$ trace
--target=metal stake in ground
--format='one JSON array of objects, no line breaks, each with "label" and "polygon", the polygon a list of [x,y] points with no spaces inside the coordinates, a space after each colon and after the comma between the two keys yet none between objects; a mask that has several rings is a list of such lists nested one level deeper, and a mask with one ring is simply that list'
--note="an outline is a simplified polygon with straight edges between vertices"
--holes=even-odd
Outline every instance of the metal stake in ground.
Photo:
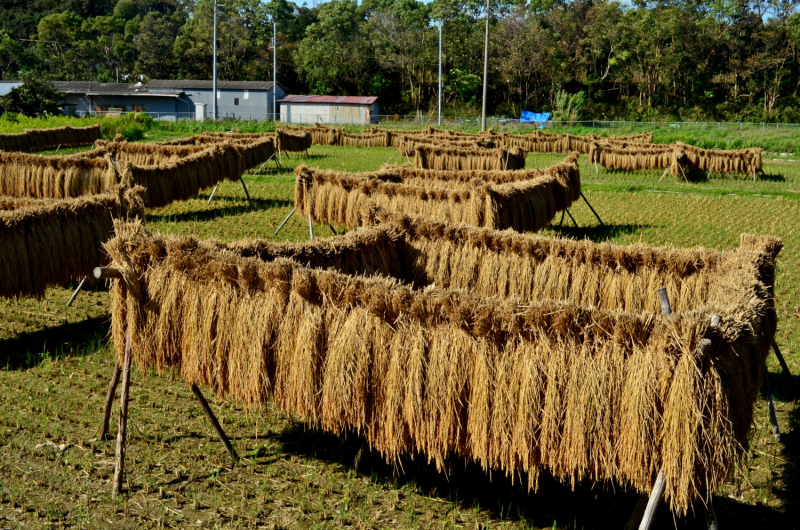
[{"label": "metal stake in ground", "polygon": [[286,217],[283,221],[279,226],[273,235],[276,236],[288,221],[291,216],[295,213],[296,209],[296,206]]},{"label": "metal stake in ground", "polygon": [[82,280],[80,282],[76,289],[68,301],[66,305],[67,308],[70,307],[73,302],[74,301],[81,290],[84,284],[88,277],[89,276],[84,276]]},{"label": "metal stake in ground", "polygon": [[765,385],[768,401],[768,411],[770,423],[771,423],[773,436],[775,437],[776,441],[781,442],[781,436],[778,425],[775,410],[774,403],[772,397],[771,385],[769,379],[768,374],[765,370]]},{"label": "metal stake in ground", "polygon": [[[566,210],[565,208],[566,213],[567,213],[574,224],[576,228],[580,228],[579,227],[577,223],[572,215],[567,208]],[[562,221],[563,219],[563,214],[562,216]]]},{"label": "metal stake in ground", "polygon": [[605,226],[599,215],[597,213],[583,193],[582,190],[580,193],[582,198],[595,216],[598,220],[601,226]]},{"label": "metal stake in ground", "polygon": [[314,236],[313,229],[311,214],[309,211],[308,217],[309,231],[310,235],[310,239],[313,240]]},{"label": "metal stake in ground", "polygon": [[772,341],[773,349],[780,364],[784,375],[788,379],[793,395],[793,399],[796,399],[800,394],[795,383],[784,358],[775,340]]},{"label": "metal stake in ground", "polygon": [[243,187],[247,200],[248,204],[250,204],[251,200],[249,193],[244,180],[243,177],[240,177],[240,181]]},{"label": "metal stake in ground", "polygon": [[211,193],[207,202],[207,205],[210,204],[210,203],[214,196],[220,184],[221,183],[217,183],[213,189]]},{"label": "metal stake in ground", "polygon": [[239,458],[229,439],[216,418],[208,403],[197,386],[193,384],[190,388],[200,403],[207,417],[215,430],[217,435],[234,462],[238,462]]}]

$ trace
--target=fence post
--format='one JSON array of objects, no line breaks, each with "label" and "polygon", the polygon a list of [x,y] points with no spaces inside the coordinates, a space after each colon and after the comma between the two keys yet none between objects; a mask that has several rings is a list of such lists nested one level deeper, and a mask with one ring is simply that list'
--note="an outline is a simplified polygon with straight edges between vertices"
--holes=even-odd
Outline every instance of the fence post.
[{"label": "fence post", "polygon": [[718,122],[718,132],[721,132],[721,122]]},{"label": "fence post", "polygon": [[762,133],[765,132],[765,123],[762,122]]},{"label": "fence post", "polygon": [[742,133],[743,129],[743,124],[744,123],[740,122],[740,133]]}]

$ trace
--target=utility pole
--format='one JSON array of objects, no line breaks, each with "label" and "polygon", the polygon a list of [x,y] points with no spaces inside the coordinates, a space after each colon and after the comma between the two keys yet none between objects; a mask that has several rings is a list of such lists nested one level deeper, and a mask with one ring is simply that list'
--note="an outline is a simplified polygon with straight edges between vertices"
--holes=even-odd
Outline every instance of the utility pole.
[{"label": "utility pole", "polygon": [[484,61],[483,87],[482,110],[481,131],[486,131],[486,111],[487,89],[488,67],[489,36],[490,7],[489,0],[486,0],[486,23],[485,38]]},{"label": "utility pole", "polygon": [[440,20],[439,27],[439,66],[438,107],[438,124],[441,128],[442,124],[442,23]]},{"label": "utility pole", "polygon": [[275,21],[273,21],[273,94],[272,117],[273,121],[277,121],[276,113],[277,85],[277,26]]},{"label": "utility pole", "polygon": [[217,120],[217,105],[218,91],[217,68],[217,7],[224,7],[224,4],[219,4],[214,0],[213,25],[213,84],[212,107],[212,119]]}]

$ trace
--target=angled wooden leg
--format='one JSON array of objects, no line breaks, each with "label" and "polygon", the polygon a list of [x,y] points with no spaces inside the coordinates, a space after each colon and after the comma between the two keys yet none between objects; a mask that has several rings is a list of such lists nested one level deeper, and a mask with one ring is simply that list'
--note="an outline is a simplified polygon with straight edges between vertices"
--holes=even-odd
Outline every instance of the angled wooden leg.
[{"label": "angled wooden leg", "polygon": [[767,395],[768,403],[768,412],[769,418],[771,425],[774,438],[779,442],[781,441],[781,436],[778,425],[775,410],[768,373],[765,372],[765,383]]},{"label": "angled wooden leg", "polygon": [[638,499],[633,512],[630,517],[625,527],[625,530],[637,530],[642,519],[644,515],[648,502],[648,497],[645,495],[639,495]]},{"label": "angled wooden leg", "polygon": [[296,211],[296,206],[286,217],[283,221],[279,226],[273,235],[276,236],[288,221],[292,214]]},{"label": "angled wooden leg", "polygon": [[114,371],[109,385],[105,402],[103,420],[101,427],[98,434],[98,440],[105,441],[108,434],[110,419],[112,405],[120,377],[122,371],[118,363],[115,363]]},{"label": "angled wooden leg", "polygon": [[796,399],[800,394],[795,383],[787,364],[778,346],[776,341],[773,340],[773,349],[782,369],[782,372],[789,382],[793,394],[792,398]]},{"label": "angled wooden leg", "polygon": [[193,384],[191,387],[192,391],[200,403],[207,417],[215,430],[217,435],[234,462],[238,462],[239,458],[229,439],[216,418],[208,403],[197,386]]},{"label": "angled wooden leg", "polygon": [[122,383],[118,429],[115,460],[115,469],[113,481],[112,498],[115,498],[121,492],[124,473],[124,464],[126,448],[126,442],[130,377],[131,357],[131,340],[130,331],[127,332],[125,347],[124,366],[122,373]]},{"label": "angled wooden leg", "polygon": [[245,194],[247,198],[247,202],[250,203],[251,201],[250,195],[245,183],[243,177],[240,177],[240,181],[243,187]]}]

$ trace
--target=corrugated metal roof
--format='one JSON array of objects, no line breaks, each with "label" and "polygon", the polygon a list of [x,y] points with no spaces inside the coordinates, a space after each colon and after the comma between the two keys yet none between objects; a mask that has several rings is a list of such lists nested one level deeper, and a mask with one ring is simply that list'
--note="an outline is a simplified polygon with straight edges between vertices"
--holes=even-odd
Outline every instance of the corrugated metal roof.
[{"label": "corrugated metal roof", "polygon": [[371,96],[325,96],[303,95],[288,95],[283,98],[278,100],[278,103],[289,103],[330,104],[370,105],[377,101],[377,97]]},{"label": "corrugated metal roof", "polygon": [[[213,89],[213,80],[151,80],[145,85],[149,88],[158,89],[177,89],[181,90],[192,89]],[[271,90],[273,85],[273,81],[218,81],[218,90]],[[278,87],[283,88],[279,82]]]},{"label": "corrugated metal roof", "polygon": [[139,85],[131,83],[100,83],[81,81],[52,81],[55,88],[61,92],[69,94],[78,94],[118,96],[152,96],[159,97],[176,96],[183,93],[180,91],[170,91],[148,92],[146,85]]}]

